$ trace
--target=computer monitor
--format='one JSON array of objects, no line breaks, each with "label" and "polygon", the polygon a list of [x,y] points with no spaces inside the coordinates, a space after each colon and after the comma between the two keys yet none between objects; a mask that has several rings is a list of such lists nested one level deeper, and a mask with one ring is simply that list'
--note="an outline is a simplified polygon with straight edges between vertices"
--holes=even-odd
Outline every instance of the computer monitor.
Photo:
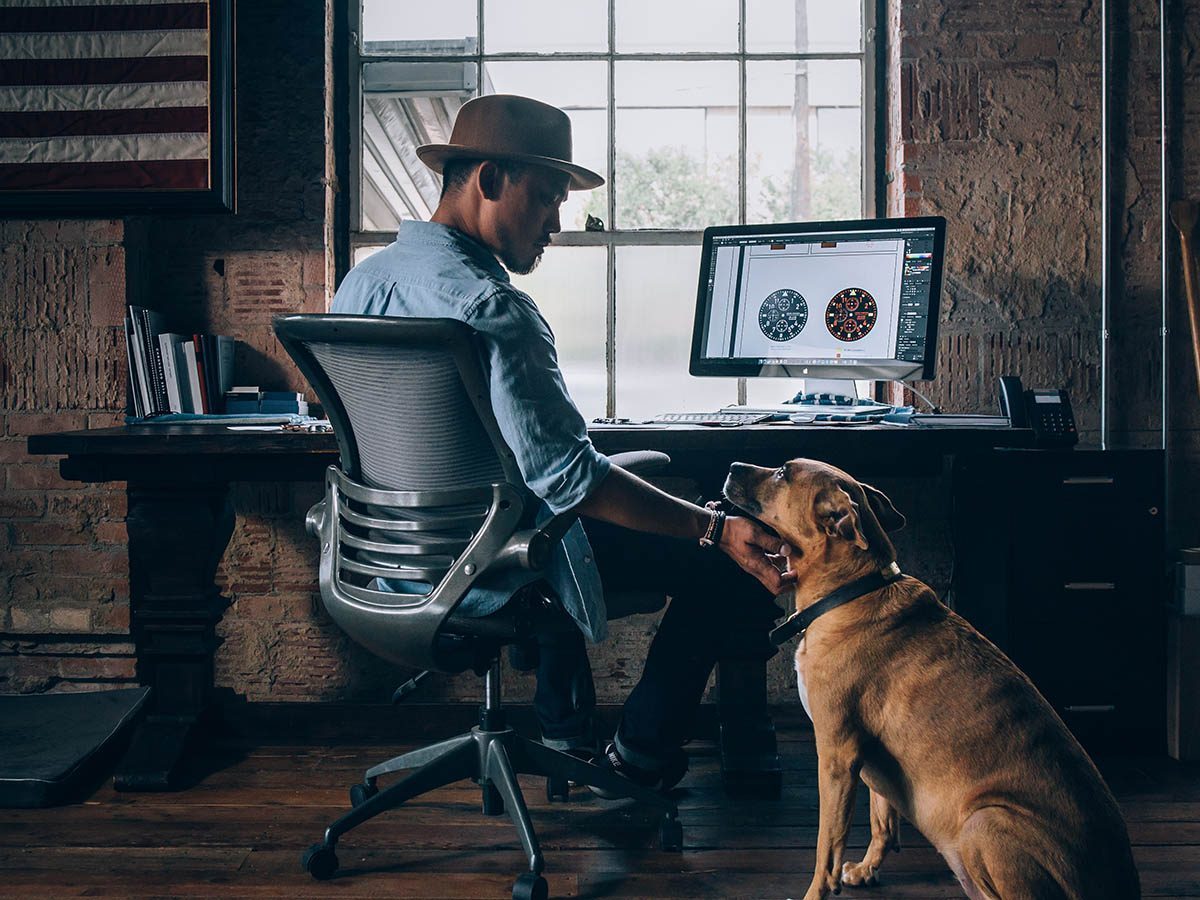
[{"label": "computer monitor", "polygon": [[820,379],[931,379],[934,374],[945,226],[941,217],[710,227],[704,235],[690,369],[696,376],[789,377]]}]

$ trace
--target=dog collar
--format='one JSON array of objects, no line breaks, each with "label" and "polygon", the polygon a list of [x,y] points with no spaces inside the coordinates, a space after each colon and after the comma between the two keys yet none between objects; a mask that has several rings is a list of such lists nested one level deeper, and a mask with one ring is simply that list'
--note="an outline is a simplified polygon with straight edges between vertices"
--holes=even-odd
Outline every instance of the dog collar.
[{"label": "dog collar", "polygon": [[846,584],[802,610],[796,612],[770,632],[770,639],[774,646],[780,646],[796,635],[802,635],[811,624],[820,616],[829,611],[879,589],[901,578],[903,574],[896,563],[892,562],[888,567],[870,573]]}]

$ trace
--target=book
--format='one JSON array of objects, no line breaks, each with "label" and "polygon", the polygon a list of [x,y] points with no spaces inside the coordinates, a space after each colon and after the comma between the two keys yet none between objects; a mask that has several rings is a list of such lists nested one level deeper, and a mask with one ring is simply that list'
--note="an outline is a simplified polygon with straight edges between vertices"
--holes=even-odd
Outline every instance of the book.
[{"label": "book", "polygon": [[167,390],[161,351],[157,337],[164,329],[164,322],[161,314],[143,307],[134,307],[142,321],[143,347],[145,353],[148,378],[151,396],[151,412],[155,414],[171,411]]},{"label": "book", "polygon": [[180,343],[184,357],[192,408],[190,411],[196,413],[204,413],[202,384],[199,373],[199,364],[196,354],[195,343],[189,338]]},{"label": "book", "polygon": [[177,374],[174,351],[175,345],[172,333],[162,333],[157,336],[164,374],[164,379],[170,412],[178,413],[185,412],[182,404],[179,380]]},{"label": "book", "polygon": [[192,338],[198,381],[198,395],[202,398],[197,411],[203,413],[210,413],[214,411],[210,403],[210,397],[208,390],[207,362],[205,357],[203,335],[195,333]]},{"label": "book", "polygon": [[146,416],[149,411],[149,393],[144,381],[144,375],[140,362],[141,354],[136,330],[133,321],[131,310],[127,308],[124,323],[128,364],[129,385],[135,412],[138,416]]}]

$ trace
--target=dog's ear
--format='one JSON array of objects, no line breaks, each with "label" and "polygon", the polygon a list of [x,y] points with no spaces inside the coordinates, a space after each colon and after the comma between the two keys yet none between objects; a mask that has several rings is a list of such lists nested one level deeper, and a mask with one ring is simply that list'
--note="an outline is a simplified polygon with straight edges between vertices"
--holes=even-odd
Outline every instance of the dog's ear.
[{"label": "dog's ear", "polygon": [[860,549],[868,549],[869,545],[863,533],[858,507],[847,492],[839,486],[824,491],[818,496],[815,506],[817,524],[828,536],[835,536],[853,543]]},{"label": "dog's ear", "polygon": [[887,532],[897,531],[904,527],[906,523],[905,517],[894,506],[888,497],[880,490],[864,482],[859,482],[869,504],[881,526]]}]

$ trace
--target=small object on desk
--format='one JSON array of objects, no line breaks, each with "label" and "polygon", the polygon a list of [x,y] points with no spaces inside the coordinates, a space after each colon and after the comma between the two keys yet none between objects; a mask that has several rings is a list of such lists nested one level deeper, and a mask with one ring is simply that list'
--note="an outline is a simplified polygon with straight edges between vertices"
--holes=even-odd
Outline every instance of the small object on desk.
[{"label": "small object on desk", "polygon": [[597,417],[592,420],[592,424],[605,425],[619,425],[634,424],[631,419],[619,417]]},{"label": "small object on desk", "polygon": [[775,418],[776,413],[766,412],[731,412],[724,411],[708,413],[663,413],[655,416],[649,421],[654,424],[669,424],[729,427],[762,423]]},{"label": "small object on desk", "polygon": [[1007,416],[977,414],[922,414],[914,413],[911,417],[911,425],[919,427],[948,428],[1010,428],[1010,422]]}]

